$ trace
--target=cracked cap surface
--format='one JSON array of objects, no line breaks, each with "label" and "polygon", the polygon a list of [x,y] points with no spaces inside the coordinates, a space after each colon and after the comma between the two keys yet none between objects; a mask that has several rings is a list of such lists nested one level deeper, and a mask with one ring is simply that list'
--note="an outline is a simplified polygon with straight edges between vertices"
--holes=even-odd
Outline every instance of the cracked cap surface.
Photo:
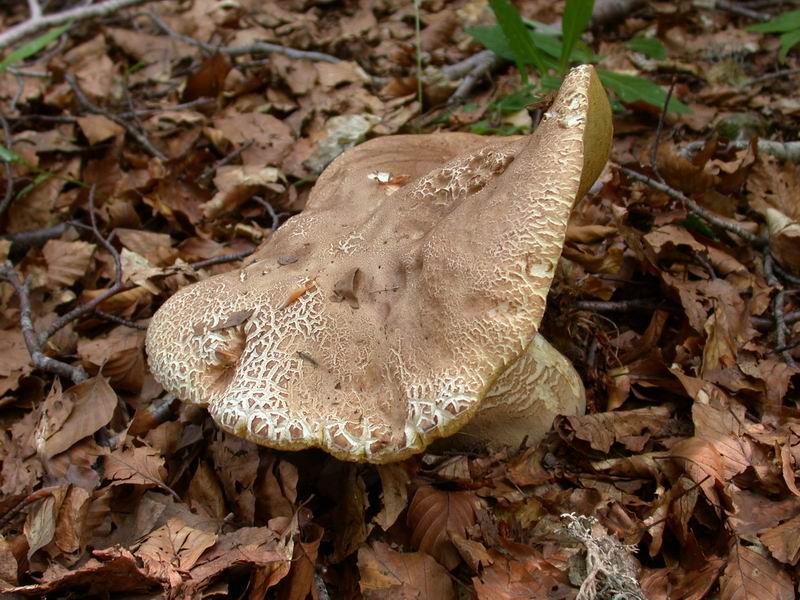
[{"label": "cracked cap surface", "polygon": [[611,145],[611,117],[607,99],[592,66],[573,69],[534,134],[516,138],[490,138],[460,133],[383,137],[365,143],[341,155],[321,175],[302,214],[289,219],[243,268],[187,286],[168,300],[152,319],[146,339],[151,370],[164,387],[182,400],[206,405],[221,428],[257,443],[280,449],[320,448],[346,461],[390,462],[420,452],[435,439],[451,435],[471,419],[499,376],[522,356],[537,333],[572,205],[600,175]]}]

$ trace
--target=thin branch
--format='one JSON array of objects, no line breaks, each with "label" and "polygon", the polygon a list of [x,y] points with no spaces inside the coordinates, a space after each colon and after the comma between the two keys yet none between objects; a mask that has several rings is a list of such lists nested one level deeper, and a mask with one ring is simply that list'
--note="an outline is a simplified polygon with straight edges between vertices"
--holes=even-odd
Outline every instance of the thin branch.
[{"label": "thin branch", "polygon": [[34,367],[43,371],[50,372],[70,380],[74,383],[79,383],[87,378],[86,372],[80,367],[76,367],[49,357],[44,354],[33,325],[28,281],[21,282],[12,264],[7,260],[0,268],[0,278],[8,282],[14,289],[18,298],[20,309],[19,319],[23,337]]},{"label": "thin branch", "polygon": [[221,53],[230,56],[239,56],[249,54],[280,54],[292,59],[304,59],[319,62],[324,62],[335,64],[342,62],[340,58],[321,52],[299,50],[276,44],[264,42],[257,42],[247,46],[231,47],[213,45],[175,32],[170,26],[154,13],[149,12],[145,13],[158,28],[171,37],[193,46],[200,48],[206,52],[213,54]]},{"label": "thin branch", "polygon": [[[2,199],[0,202],[0,216],[4,215],[13,200],[14,183],[13,172],[10,159],[3,161],[5,184],[5,191]],[[13,142],[7,120],[0,114],[0,125],[3,131],[3,138],[4,144],[7,150],[12,151]]]},{"label": "thin branch", "polygon": [[771,20],[771,16],[765,13],[760,13],[738,3],[727,0],[716,0],[715,5],[716,8],[727,11],[740,16],[763,22]]},{"label": "thin branch", "polygon": [[[503,59],[499,57],[492,52],[488,50],[479,53],[475,55],[476,60],[472,63],[471,69],[466,73],[454,92],[448,100],[448,105],[452,106],[464,102],[476,84],[488,73],[503,63]],[[459,73],[461,69],[455,68],[459,65],[454,65],[448,72],[452,74]],[[452,79],[458,78],[458,76],[447,75]]]},{"label": "thin branch", "polygon": [[236,148],[224,157],[207,168],[204,171],[198,178],[196,182],[203,185],[209,182],[214,175],[217,169],[230,163],[237,159],[241,154],[252,146],[255,140],[253,139],[249,139]]},{"label": "thin branch", "polygon": [[154,147],[147,137],[129,122],[129,120],[124,118],[98,106],[91,102],[81,89],[73,74],[66,74],[65,79],[72,89],[80,106],[86,111],[95,114],[101,115],[116,123],[122,127],[133,137],[153,156],[163,161],[169,160],[161,151]]},{"label": "thin branch", "polygon": [[100,318],[116,324],[139,330],[146,331],[148,326],[120,317],[111,313],[109,313],[98,308],[94,308],[94,314]]},{"label": "thin branch", "polygon": [[749,86],[766,82],[775,79],[797,75],[800,75],[800,68],[793,68],[791,69],[785,69],[762,75],[749,80],[745,85]]},{"label": "thin branch", "polygon": [[0,239],[12,241],[11,252],[23,251],[32,246],[44,245],[48,240],[60,237],[72,223],[68,221],[50,227],[20,232],[20,233],[1,235]]},{"label": "thin branch", "polygon": [[777,261],[773,261],[772,265],[775,273],[780,278],[794,285],[800,285],[800,277],[795,276],[788,272],[779,265]]},{"label": "thin branch", "polygon": [[30,18],[0,34],[0,51],[4,50],[27,36],[52,27],[63,25],[72,21],[78,21],[100,16],[108,15],[124,8],[144,3],[149,0],[107,0],[98,4],[80,6],[48,15],[36,15],[32,14]]},{"label": "thin branch", "polygon": [[759,247],[765,247],[768,243],[768,238],[752,233],[739,224],[725,219],[707,210],[681,192],[664,183],[625,167],[619,167],[621,171],[627,176],[667,195],[671,198],[684,204],[688,210],[715,226],[737,235],[748,242]]},{"label": "thin branch", "polygon": [[189,264],[192,268],[197,269],[206,268],[210,266],[234,262],[245,258],[253,253],[256,249],[251,249],[245,251],[214,257]]},{"label": "thin branch", "polygon": [[775,325],[776,343],[777,347],[783,349],[780,353],[787,365],[793,368],[797,367],[796,363],[786,347],[786,338],[788,330],[785,320],[784,306],[785,302],[785,291],[780,284],[774,272],[774,260],[771,254],[767,252],[764,257],[764,271],[766,280],[769,285],[776,288],[777,292],[773,300],[773,316]]},{"label": "thin branch", "polygon": [[251,198],[261,205],[267,212],[270,216],[272,221],[271,226],[271,231],[275,232],[279,226],[281,218],[289,215],[291,213],[285,212],[276,212],[269,202],[268,202],[259,196],[255,196]]},{"label": "thin branch", "polygon": [[659,303],[657,299],[629,299],[631,300],[611,301],[600,301],[582,300],[575,302],[574,307],[579,310],[585,310],[597,312],[629,312],[643,310],[651,311],[660,308],[664,308]]},{"label": "thin branch", "polygon": [[[784,142],[759,139],[757,143],[757,147],[759,152],[771,155],[780,160],[787,160],[793,162],[800,162],[800,141],[794,141]],[[703,149],[707,141],[702,140],[689,143],[680,151],[683,156],[690,156]],[[750,141],[746,140],[729,141],[726,146],[736,149],[743,149],[750,145]]]},{"label": "thin branch", "polygon": [[676,78],[673,76],[672,81],[664,101],[661,113],[660,114],[655,136],[651,151],[651,167],[658,180],[663,183],[665,181],[658,170],[657,159],[657,153],[663,129],[665,118],[668,111],[669,103],[673,94],[676,82]]},{"label": "thin branch", "polygon": [[95,189],[93,185],[89,193],[89,212],[91,223],[91,229],[99,243],[111,254],[115,265],[115,279],[113,285],[103,293],[84,304],[80,305],[58,318],[46,329],[39,335],[38,342],[42,346],[58,331],[68,324],[84,315],[94,311],[101,304],[111,297],[123,291],[121,258],[119,253],[111,242],[111,236],[107,240],[98,229],[94,203]]}]

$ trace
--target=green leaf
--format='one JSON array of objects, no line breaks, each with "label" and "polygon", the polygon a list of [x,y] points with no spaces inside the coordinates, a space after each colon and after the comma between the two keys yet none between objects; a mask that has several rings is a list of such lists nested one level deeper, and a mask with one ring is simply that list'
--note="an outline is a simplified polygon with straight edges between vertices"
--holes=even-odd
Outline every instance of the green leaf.
[{"label": "green leaf", "polygon": [[701,218],[694,214],[690,214],[684,219],[678,222],[688,230],[693,231],[710,239],[714,240],[718,240],[718,238],[712,229]]},{"label": "green leaf", "polygon": [[746,29],[751,32],[772,33],[779,33],[792,31],[800,28],[800,9],[794,11],[786,12],[767,22],[750,26]]},{"label": "green leaf", "polygon": [[547,68],[517,10],[508,0],[488,0],[501,28],[521,75],[523,84],[529,83],[525,65],[532,62],[541,73],[547,73]]},{"label": "green leaf", "polygon": [[657,60],[662,60],[666,59],[667,55],[666,49],[658,39],[638,36],[628,40],[625,44],[626,47],[635,52],[641,53],[650,58]]},{"label": "green leaf", "polygon": [[800,43],[800,29],[782,34],[779,39],[780,41],[780,46],[779,57],[782,62],[786,57],[791,48]]},{"label": "green leaf", "polygon": [[72,26],[72,20],[69,23],[52,29],[28,42],[12,52],[0,63],[0,74],[8,68],[36,54],[46,47],[53,41],[59,37]]},{"label": "green leaf", "polygon": [[[667,93],[658,85],[646,79],[636,76],[598,69],[598,75],[604,85],[614,91],[618,98],[624,103],[644,102],[659,108],[663,107]],[[690,108],[675,98],[671,98],[668,108],[669,111],[684,114],[691,113]]]},{"label": "green leaf", "polygon": [[594,0],[567,0],[564,12],[562,26],[562,46],[559,61],[559,70],[562,74],[565,73],[570,61],[573,49],[591,19],[594,2]]},{"label": "green leaf", "polygon": [[0,143],[0,161],[10,163],[24,162],[21,156],[11,149],[7,148]]}]

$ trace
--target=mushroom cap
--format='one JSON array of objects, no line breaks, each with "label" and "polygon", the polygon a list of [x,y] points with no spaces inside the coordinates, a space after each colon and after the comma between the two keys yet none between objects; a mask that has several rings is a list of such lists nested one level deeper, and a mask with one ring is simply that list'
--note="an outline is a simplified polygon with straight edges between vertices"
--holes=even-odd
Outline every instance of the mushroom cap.
[{"label": "mushroom cap", "polygon": [[515,138],[490,138],[460,133],[384,137],[369,141],[339,156],[320,177],[302,214],[292,218],[241,268],[185,287],[168,300],[152,319],[146,340],[151,371],[167,390],[184,400],[205,405],[221,428],[265,446],[282,449],[318,447],[344,460],[380,463],[401,460],[424,449],[433,440],[454,434],[474,416],[496,380],[528,350],[544,313],[547,293],[560,255],[571,207],[601,173],[611,145],[611,118],[607,98],[591,65],[572,69],[542,122],[532,135]]}]

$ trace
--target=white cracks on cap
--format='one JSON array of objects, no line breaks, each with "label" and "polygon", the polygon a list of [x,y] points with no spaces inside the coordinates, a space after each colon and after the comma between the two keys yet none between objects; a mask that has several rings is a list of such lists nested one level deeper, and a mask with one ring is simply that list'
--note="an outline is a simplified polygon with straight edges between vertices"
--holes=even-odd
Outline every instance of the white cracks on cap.
[{"label": "white cracks on cap", "polygon": [[[585,130],[589,121],[590,89],[602,91],[590,66],[572,70],[543,122],[530,137],[496,138],[460,133],[391,136],[373,139],[342,154],[321,174],[301,214],[288,220],[253,256],[248,266],[182,288],[153,316],[146,340],[151,371],[166,390],[186,401],[205,405],[221,428],[257,443],[284,450],[318,447],[342,459],[380,463],[403,459],[422,450],[435,439],[451,435],[480,413],[485,398],[495,398],[494,384],[511,376],[511,390],[525,390],[536,379],[550,381],[533,360],[518,360],[532,349],[564,238],[569,212],[583,184]],[[548,389],[561,390],[573,379],[563,373],[548,383]],[[601,120],[611,116],[601,105]]]}]

